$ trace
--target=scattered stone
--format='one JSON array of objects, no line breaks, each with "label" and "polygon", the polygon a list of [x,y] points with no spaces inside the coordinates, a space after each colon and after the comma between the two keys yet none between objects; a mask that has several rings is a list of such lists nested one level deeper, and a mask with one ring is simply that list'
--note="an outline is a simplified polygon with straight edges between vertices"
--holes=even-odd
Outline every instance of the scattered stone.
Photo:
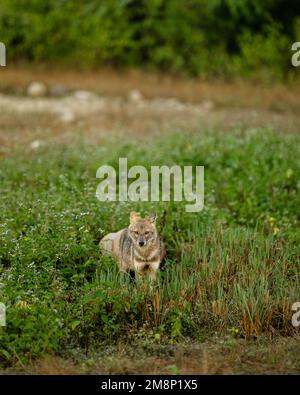
[{"label": "scattered stone", "polygon": [[187,105],[181,102],[174,98],[157,98],[159,99],[155,99],[151,100],[150,104],[152,108],[156,111],[161,112],[169,111],[173,112],[183,111],[187,109]]},{"label": "scattered stone", "polygon": [[71,110],[67,110],[65,111],[61,114],[60,119],[62,122],[69,123],[73,122],[75,120],[75,116],[73,112]]},{"label": "scattered stone", "polygon": [[213,102],[209,100],[207,100],[203,102],[202,105],[203,109],[209,111],[215,108],[215,106]]},{"label": "scattered stone", "polygon": [[34,82],[30,83],[27,89],[27,92],[28,96],[35,97],[41,97],[46,95],[47,93],[47,88],[45,84],[41,82]]},{"label": "scattered stone", "polygon": [[49,94],[52,96],[59,97],[66,96],[68,94],[68,90],[65,86],[58,84],[54,84],[49,87]]},{"label": "scattered stone", "polygon": [[40,148],[43,144],[43,142],[39,140],[34,140],[34,141],[30,143],[30,147],[32,150],[36,150]]},{"label": "scattered stone", "polygon": [[143,100],[143,97],[142,93],[138,90],[134,90],[130,91],[128,95],[128,99],[133,102],[139,102]]},{"label": "scattered stone", "polygon": [[87,101],[95,99],[97,97],[96,94],[90,91],[82,90],[78,90],[74,92],[73,96],[77,99],[83,101]]}]

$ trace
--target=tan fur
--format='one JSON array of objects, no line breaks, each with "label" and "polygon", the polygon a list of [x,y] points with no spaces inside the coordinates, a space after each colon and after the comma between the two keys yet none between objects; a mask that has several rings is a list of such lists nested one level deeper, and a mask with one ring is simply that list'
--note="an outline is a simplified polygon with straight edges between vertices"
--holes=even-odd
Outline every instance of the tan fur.
[{"label": "tan fur", "polygon": [[118,261],[120,271],[133,271],[139,276],[144,276],[146,273],[151,279],[155,279],[157,271],[165,254],[165,250],[164,245],[156,230],[155,221],[155,216],[148,216],[142,219],[139,214],[135,212],[130,212],[130,223],[128,227],[115,233],[110,233],[101,239],[99,244],[102,251],[115,257]]}]

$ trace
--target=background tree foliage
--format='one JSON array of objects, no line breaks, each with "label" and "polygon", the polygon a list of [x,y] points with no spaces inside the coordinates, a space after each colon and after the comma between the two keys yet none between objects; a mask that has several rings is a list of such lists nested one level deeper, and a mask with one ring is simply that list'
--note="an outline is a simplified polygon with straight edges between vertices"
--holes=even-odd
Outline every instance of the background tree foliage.
[{"label": "background tree foliage", "polygon": [[292,42],[300,40],[300,3],[293,0],[184,0],[88,0],[83,2],[76,0],[0,0],[0,40],[6,44],[10,61],[19,59],[37,62],[57,62],[75,66],[89,68],[104,65],[111,65],[117,67],[150,67],[192,75],[215,76],[250,76],[264,70],[271,71],[271,75],[283,79],[292,68],[290,63]]}]

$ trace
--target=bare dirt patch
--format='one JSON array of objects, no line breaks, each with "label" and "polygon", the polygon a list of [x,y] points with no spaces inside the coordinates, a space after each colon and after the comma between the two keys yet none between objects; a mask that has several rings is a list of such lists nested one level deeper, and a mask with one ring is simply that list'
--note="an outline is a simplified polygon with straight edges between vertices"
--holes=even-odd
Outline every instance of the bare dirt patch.
[{"label": "bare dirt patch", "polygon": [[[285,87],[270,89],[222,83],[207,84],[203,82],[181,81],[155,76],[148,76],[142,79],[143,74],[117,74],[107,71],[99,74],[61,73],[55,74],[42,72],[35,74],[30,70],[14,71],[9,70],[0,75],[5,77],[5,85],[1,78],[0,88],[5,91],[10,87],[10,92],[18,88],[25,92],[26,85],[34,78],[39,78],[49,87],[52,82],[64,84],[66,94],[62,97],[47,96],[34,98],[24,95],[0,94],[0,155],[6,155],[17,147],[21,148],[35,146],[36,140],[43,143],[53,142],[63,144],[78,135],[82,136],[96,143],[102,138],[103,134],[116,134],[135,139],[157,133],[164,133],[181,130],[191,130],[197,132],[212,128],[226,131],[233,128],[270,127],[279,131],[298,132],[300,128],[300,116],[293,108],[300,103],[300,98],[295,89],[291,92]],[[82,88],[91,90],[82,92]]]},{"label": "bare dirt patch", "polygon": [[279,338],[272,340],[241,340],[223,337],[202,343],[178,344],[163,347],[158,345],[154,346],[149,355],[149,350],[145,350],[140,344],[134,346],[118,344],[111,351],[101,356],[97,356],[97,352],[92,356],[82,358],[76,361],[55,356],[47,356],[37,361],[30,366],[4,370],[2,373],[37,374],[49,375],[54,374],[118,374],[122,375],[133,374],[193,374],[197,375],[216,374],[300,374],[300,347],[298,338]]},{"label": "bare dirt patch", "polygon": [[206,81],[200,78],[190,79],[155,73],[147,73],[142,71],[130,70],[122,72],[109,69],[103,69],[95,71],[74,71],[55,68],[20,65],[12,67],[0,68],[0,91],[7,92],[23,93],[31,81],[40,81],[49,86],[56,84],[62,85],[71,90],[85,89],[94,91],[105,96],[119,96],[126,97],[131,90],[139,89],[146,99],[175,97],[179,100],[184,102],[199,103],[207,100],[212,101],[219,107],[230,107],[235,106],[245,108],[259,108],[279,111],[292,110],[297,112],[300,106],[300,82],[289,86],[280,84],[265,84],[241,81],[234,81],[226,82],[217,80],[213,81]]}]

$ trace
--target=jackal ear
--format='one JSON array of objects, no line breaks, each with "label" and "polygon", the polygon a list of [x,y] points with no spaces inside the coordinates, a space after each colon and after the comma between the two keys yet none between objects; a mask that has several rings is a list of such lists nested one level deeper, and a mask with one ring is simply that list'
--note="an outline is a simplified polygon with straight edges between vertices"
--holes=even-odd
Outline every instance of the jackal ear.
[{"label": "jackal ear", "polygon": [[140,219],[140,214],[134,211],[133,210],[130,214],[130,223],[131,223],[135,222],[139,217]]},{"label": "jackal ear", "polygon": [[147,215],[147,219],[153,224],[155,224],[157,216],[156,213],[150,213],[148,217]]}]

